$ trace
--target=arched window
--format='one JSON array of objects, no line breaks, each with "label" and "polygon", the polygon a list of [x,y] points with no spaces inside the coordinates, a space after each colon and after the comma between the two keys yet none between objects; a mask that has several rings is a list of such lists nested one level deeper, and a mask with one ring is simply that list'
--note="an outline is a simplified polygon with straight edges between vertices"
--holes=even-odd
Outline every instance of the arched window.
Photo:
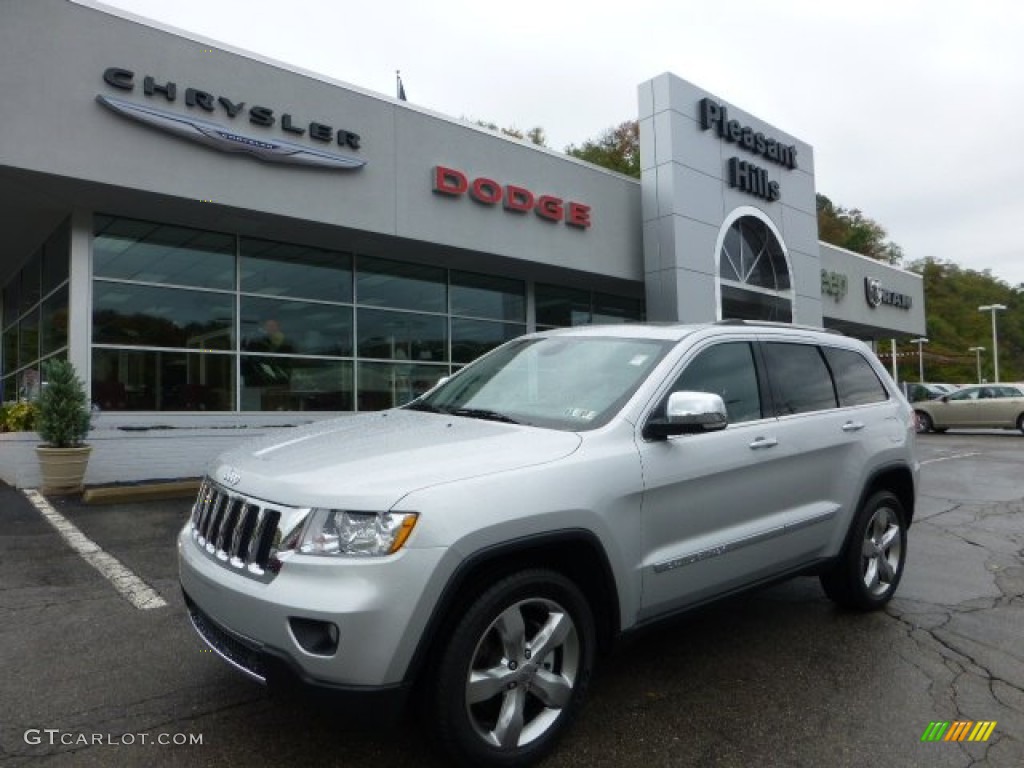
[{"label": "arched window", "polygon": [[718,274],[720,319],[742,319],[793,322],[793,297],[788,260],[780,238],[773,224],[756,209],[743,208],[737,210],[725,223],[720,237]]}]

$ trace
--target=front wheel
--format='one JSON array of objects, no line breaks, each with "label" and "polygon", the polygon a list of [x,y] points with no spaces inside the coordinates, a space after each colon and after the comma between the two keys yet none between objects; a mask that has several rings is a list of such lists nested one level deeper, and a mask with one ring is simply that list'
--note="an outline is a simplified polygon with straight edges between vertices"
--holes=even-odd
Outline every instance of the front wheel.
[{"label": "front wheel", "polygon": [[906,557],[907,532],[906,513],[898,497],[888,491],[879,491],[872,495],[859,510],[853,521],[850,533],[839,559],[833,567],[821,575],[820,579],[825,592],[836,604],[859,610],[874,610],[882,607],[893,597],[902,575]]},{"label": "front wheel", "polygon": [[1024,434],[1024,412],[1018,418],[1016,424],[1017,429]]},{"label": "front wheel", "polygon": [[915,411],[916,429],[918,433],[925,433],[931,431],[933,428],[933,422],[930,416],[926,413],[922,411]]},{"label": "front wheel", "polygon": [[432,696],[432,713],[441,745],[460,765],[508,768],[533,763],[549,751],[579,708],[593,667],[595,638],[594,619],[586,598],[575,584],[557,572],[538,569],[519,572],[504,578],[479,596],[456,623],[438,664]]}]

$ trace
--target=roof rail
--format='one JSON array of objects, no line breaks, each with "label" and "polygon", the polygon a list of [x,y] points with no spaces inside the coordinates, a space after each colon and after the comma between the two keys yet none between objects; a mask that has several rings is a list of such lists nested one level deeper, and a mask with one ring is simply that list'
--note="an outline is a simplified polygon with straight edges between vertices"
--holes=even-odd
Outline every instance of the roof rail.
[{"label": "roof rail", "polygon": [[714,322],[714,325],[759,327],[758,326],[777,328],[788,328],[828,333],[843,336],[845,335],[841,331],[834,329],[802,324],[797,324],[774,321],[758,320],[732,319],[722,319]]}]

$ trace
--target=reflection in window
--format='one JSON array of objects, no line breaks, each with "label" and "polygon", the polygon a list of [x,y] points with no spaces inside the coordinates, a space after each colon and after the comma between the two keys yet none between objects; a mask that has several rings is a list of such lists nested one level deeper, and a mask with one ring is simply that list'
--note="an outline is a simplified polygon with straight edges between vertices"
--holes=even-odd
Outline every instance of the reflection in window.
[{"label": "reflection in window", "polygon": [[93,339],[95,343],[206,349],[233,349],[234,297],[229,294],[96,281],[94,285],[93,310]]},{"label": "reflection in window", "polygon": [[359,361],[358,369],[359,410],[376,410],[394,407],[405,404],[431,389],[440,379],[448,374],[447,366],[419,365],[408,363],[371,363]]},{"label": "reflection in window", "polygon": [[888,394],[873,368],[861,355],[854,351],[828,347],[824,347],[825,354],[832,371],[842,406],[852,406],[884,401],[888,399]]},{"label": "reflection in window", "polygon": [[447,362],[447,348],[446,317],[439,316],[371,309],[358,309],[358,338],[357,353],[359,357],[424,362]]},{"label": "reflection in window", "polygon": [[816,345],[770,342],[763,346],[767,367],[771,374],[774,400],[780,415],[796,414],[834,408],[837,404],[830,373]]},{"label": "reflection in window", "polygon": [[521,281],[498,277],[461,272],[453,272],[451,278],[451,313],[455,315],[525,323],[526,319],[526,307],[525,284]]},{"label": "reflection in window", "polygon": [[352,259],[349,254],[296,245],[253,239],[241,238],[240,290],[244,292],[346,303],[352,302]]},{"label": "reflection in window", "polygon": [[536,321],[539,326],[571,326],[591,323],[591,297],[589,291],[559,286],[537,284],[535,288],[536,310]]},{"label": "reflection in window", "polygon": [[132,220],[95,216],[93,254],[95,276],[149,282],[210,288],[231,289],[235,288],[235,239],[232,235]]},{"label": "reflection in window", "polygon": [[41,349],[41,355],[45,356],[66,346],[68,342],[68,288],[66,285],[42,302],[41,311],[41,327],[40,331]]},{"label": "reflection in window", "polygon": [[643,300],[623,297],[599,293],[595,293],[593,297],[593,309],[592,324],[614,324],[643,321],[645,316]]},{"label": "reflection in window", "polygon": [[452,334],[452,362],[458,364],[466,364],[503,343],[526,333],[526,325],[475,320],[454,317],[451,322]]},{"label": "reflection in window", "polygon": [[93,349],[92,400],[103,410],[193,411],[234,410],[234,359],[232,355],[195,353],[176,351],[157,351]]},{"label": "reflection in window", "polygon": [[[756,369],[751,344],[744,342],[718,344],[703,351],[688,365],[672,388],[672,392],[691,391],[706,392],[719,395],[725,403],[729,422],[734,423],[761,419],[763,414]],[[664,415],[664,403],[659,414]]]},{"label": "reflection in window", "polygon": [[361,256],[358,261],[357,300],[360,304],[442,313],[447,311],[446,284],[446,273],[443,268],[403,263]]},{"label": "reflection in window", "polygon": [[241,350],[288,354],[302,354],[326,356],[352,356],[352,310],[350,306],[259,298],[243,296],[241,300]]},{"label": "reflection in window", "polygon": [[298,411],[341,411],[353,409],[353,362],[295,357],[278,357],[243,355],[241,359],[242,383],[241,410],[253,411],[293,410]]}]

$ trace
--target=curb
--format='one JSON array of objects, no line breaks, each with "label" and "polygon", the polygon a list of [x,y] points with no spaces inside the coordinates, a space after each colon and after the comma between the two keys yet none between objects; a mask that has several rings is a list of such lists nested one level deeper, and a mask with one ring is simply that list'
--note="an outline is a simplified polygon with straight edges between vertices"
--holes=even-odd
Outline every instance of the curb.
[{"label": "curb", "polygon": [[198,492],[200,482],[198,478],[178,481],[130,485],[88,488],[82,495],[82,501],[86,504],[98,504],[123,503],[182,498],[194,498]]}]

